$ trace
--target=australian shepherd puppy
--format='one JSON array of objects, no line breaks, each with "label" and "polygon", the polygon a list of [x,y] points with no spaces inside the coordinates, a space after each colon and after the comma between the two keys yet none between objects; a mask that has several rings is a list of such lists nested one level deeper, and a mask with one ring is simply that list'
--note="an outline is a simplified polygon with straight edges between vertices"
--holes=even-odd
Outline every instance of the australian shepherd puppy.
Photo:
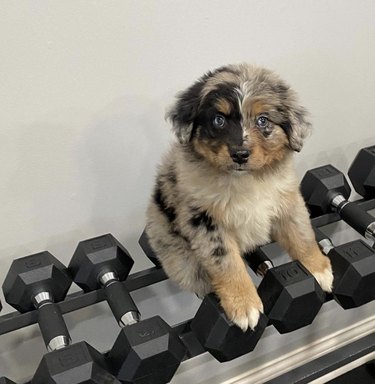
[{"label": "australian shepherd puppy", "polygon": [[315,239],[306,207],[299,190],[299,184],[293,163],[293,154],[300,151],[304,140],[311,128],[306,116],[306,110],[298,104],[295,92],[274,73],[266,69],[246,64],[224,66],[207,73],[179,95],[167,115],[172,124],[177,139],[165,155],[156,178],[155,190],[148,208],[146,232],[152,247],[168,276],[183,288],[194,292],[201,297],[213,291],[217,296],[228,318],[244,330],[255,327],[263,307],[254,285],[247,271],[242,255],[271,241],[278,241],[294,260],[298,260],[311,272],[325,291],[331,292],[333,277],[329,259],[321,253]]}]

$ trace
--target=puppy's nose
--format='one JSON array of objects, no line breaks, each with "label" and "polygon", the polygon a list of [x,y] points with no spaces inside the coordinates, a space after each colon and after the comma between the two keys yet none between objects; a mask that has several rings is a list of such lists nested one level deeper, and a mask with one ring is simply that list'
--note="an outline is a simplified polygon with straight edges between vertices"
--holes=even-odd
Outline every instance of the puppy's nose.
[{"label": "puppy's nose", "polygon": [[233,161],[239,164],[243,164],[247,162],[250,155],[250,151],[246,149],[242,149],[240,150],[236,150],[231,152],[231,157]]}]

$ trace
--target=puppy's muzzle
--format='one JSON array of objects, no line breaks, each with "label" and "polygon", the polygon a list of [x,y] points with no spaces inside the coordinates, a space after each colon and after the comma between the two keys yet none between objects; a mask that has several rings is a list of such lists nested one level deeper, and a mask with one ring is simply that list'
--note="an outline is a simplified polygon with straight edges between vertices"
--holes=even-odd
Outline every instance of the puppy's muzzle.
[{"label": "puppy's muzzle", "polygon": [[241,165],[247,163],[248,160],[250,155],[250,151],[247,149],[231,149],[230,151],[230,155],[233,161]]}]

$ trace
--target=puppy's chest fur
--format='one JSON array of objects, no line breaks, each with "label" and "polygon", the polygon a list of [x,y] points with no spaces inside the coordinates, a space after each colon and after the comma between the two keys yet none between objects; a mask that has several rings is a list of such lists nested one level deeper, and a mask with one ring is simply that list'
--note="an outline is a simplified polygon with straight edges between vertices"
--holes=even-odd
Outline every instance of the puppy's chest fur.
[{"label": "puppy's chest fur", "polygon": [[264,244],[270,241],[273,223],[282,217],[288,208],[286,204],[287,200],[285,197],[294,192],[297,187],[296,177],[291,162],[286,162],[281,171],[270,172],[262,177],[257,177],[250,174],[225,175],[213,172],[207,167],[201,167],[181,161],[176,165],[179,182],[179,193],[182,205],[198,206],[205,210],[212,217],[214,222],[225,231],[233,234],[236,238],[241,252],[252,250],[257,246]]}]

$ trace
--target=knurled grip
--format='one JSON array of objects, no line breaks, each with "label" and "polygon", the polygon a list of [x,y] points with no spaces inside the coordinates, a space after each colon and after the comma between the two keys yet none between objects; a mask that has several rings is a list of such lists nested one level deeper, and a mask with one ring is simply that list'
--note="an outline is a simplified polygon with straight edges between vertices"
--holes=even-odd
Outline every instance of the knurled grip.
[{"label": "knurled grip", "polygon": [[139,311],[134,301],[122,282],[118,281],[113,281],[104,288],[104,289],[107,300],[110,307],[116,320],[121,324],[121,319],[126,313],[131,312],[135,312],[139,314]]},{"label": "knurled grip", "polygon": [[38,312],[38,323],[47,349],[50,349],[50,342],[57,337],[61,336],[70,342],[71,338],[68,330],[59,307],[56,303],[50,302],[43,302],[41,306],[37,308]]},{"label": "knurled grip", "polygon": [[360,208],[353,202],[349,202],[347,203],[343,203],[337,208],[338,212],[344,221],[357,231],[363,236],[368,237],[367,231],[366,231],[370,224],[375,223],[375,218]]}]

